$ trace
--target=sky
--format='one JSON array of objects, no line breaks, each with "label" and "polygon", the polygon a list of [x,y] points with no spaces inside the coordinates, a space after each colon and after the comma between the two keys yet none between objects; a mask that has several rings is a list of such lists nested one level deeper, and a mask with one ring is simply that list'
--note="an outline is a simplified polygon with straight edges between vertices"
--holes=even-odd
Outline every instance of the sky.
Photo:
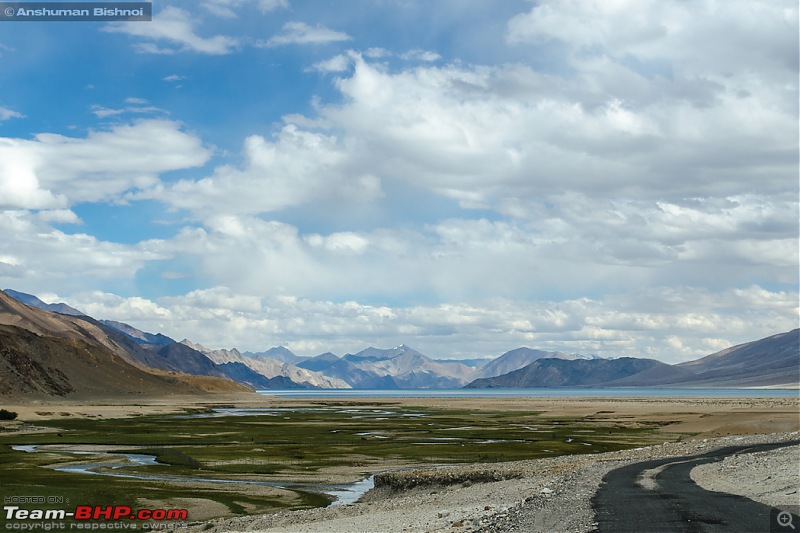
[{"label": "sky", "polygon": [[597,355],[648,357],[675,363],[798,327],[798,5],[796,0],[344,0],[154,0],[152,22],[0,22],[0,285],[78,308],[88,314],[216,348],[262,351],[280,344],[301,355],[354,353],[370,345],[387,348],[403,343],[435,358],[494,357],[519,346]]}]

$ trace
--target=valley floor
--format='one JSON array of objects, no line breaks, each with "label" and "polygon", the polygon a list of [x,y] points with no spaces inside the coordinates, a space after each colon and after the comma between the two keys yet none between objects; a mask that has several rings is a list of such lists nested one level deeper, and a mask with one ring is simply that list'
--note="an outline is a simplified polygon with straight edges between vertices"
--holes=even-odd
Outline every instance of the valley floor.
[{"label": "valley floor", "polygon": [[[1,406],[19,413],[16,431],[25,431],[25,422],[63,417],[112,418],[222,406],[265,407],[316,405],[401,405],[410,407],[431,406],[464,410],[493,410],[536,412],[551,418],[575,417],[608,425],[657,428],[662,443],[633,450],[500,463],[475,464],[439,469],[427,469],[390,473],[358,503],[310,510],[214,520],[193,525],[191,530],[218,532],[226,531],[319,532],[344,531],[590,531],[595,527],[591,500],[605,473],[624,464],[656,458],[691,455],[730,445],[800,440],[800,398],[642,398],[638,399],[564,398],[443,399],[417,398],[382,400],[293,400],[259,395],[245,394],[196,398],[139,399],[135,401],[31,403]],[[746,459],[699,467],[692,475],[697,483],[709,490],[734,491],[772,506],[800,505],[798,465],[800,461],[800,445]],[[414,486],[407,490],[393,490],[389,486]],[[352,472],[353,481],[364,474]],[[480,482],[488,476],[499,481]]]},{"label": "valley floor", "polygon": [[[198,531],[215,532],[245,531],[271,533],[302,532],[336,532],[471,531],[492,532],[527,531],[592,532],[596,526],[591,500],[606,473],[623,465],[646,460],[699,454],[727,446],[796,440],[800,438],[800,432],[728,437],[668,443],[638,449],[594,455],[571,456],[480,466],[493,469],[502,476],[519,478],[493,482],[444,486],[437,483],[437,479],[445,482],[455,473],[437,469],[405,472],[401,475],[427,477],[430,484],[399,492],[376,488],[356,504],[327,508],[214,521],[194,529]],[[711,464],[697,468],[696,482],[707,490],[733,492],[773,507],[784,508],[796,513],[800,502],[800,472],[796,469],[800,461],[800,445],[754,455],[754,459],[742,455],[736,459],[748,465],[742,468],[726,468]],[[460,467],[468,471],[479,467]]]}]

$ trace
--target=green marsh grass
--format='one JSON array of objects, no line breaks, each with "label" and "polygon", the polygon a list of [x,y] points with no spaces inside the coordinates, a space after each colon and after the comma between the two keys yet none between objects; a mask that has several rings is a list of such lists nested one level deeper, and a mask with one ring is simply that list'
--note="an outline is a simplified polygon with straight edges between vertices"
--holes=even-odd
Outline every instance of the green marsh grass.
[{"label": "green marsh grass", "polygon": [[[148,475],[259,481],[291,480],[304,481],[318,477],[323,484],[332,468],[345,468],[353,480],[398,466],[510,461],[566,454],[595,453],[640,446],[657,440],[654,427],[632,428],[617,424],[605,426],[593,421],[574,418],[548,419],[535,412],[453,410],[391,406],[340,405],[323,407],[268,410],[259,414],[218,416],[205,410],[184,415],[149,415],[126,418],[75,418],[39,421],[36,425],[58,431],[16,435],[0,433],[0,484],[5,495],[31,495],[60,496],[74,504],[111,505],[130,505],[137,499],[206,498],[223,504],[231,515],[327,505],[329,498],[318,493],[296,490],[292,498],[254,496],[252,488],[227,484],[216,489],[208,485],[190,486],[185,484],[60,472],[51,467],[79,460],[92,463],[94,457],[60,453],[57,448],[84,445],[109,447],[116,452],[154,454],[160,464],[124,467],[118,471]],[[58,446],[34,453],[11,450],[12,445]]]}]

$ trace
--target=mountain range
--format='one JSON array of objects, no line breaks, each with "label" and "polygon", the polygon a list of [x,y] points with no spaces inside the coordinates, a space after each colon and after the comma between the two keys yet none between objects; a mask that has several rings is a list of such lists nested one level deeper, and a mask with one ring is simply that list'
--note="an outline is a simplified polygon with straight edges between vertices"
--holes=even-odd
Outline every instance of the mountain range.
[{"label": "mountain range", "polygon": [[735,346],[693,361],[672,365],[655,360],[624,357],[616,359],[568,360],[552,358],[541,358],[524,367],[502,375],[474,380],[467,387],[474,388],[587,387],[767,387],[797,388],[800,383],[800,328],[759,340]]},{"label": "mountain range", "polygon": [[229,392],[250,390],[240,384],[214,375],[196,375],[163,368],[170,365],[153,366],[144,360],[158,361],[158,356],[139,346],[128,337],[88,317],[54,313],[26,305],[0,291],[0,396],[20,398],[53,397],[131,397],[135,395],[157,396],[182,394],[191,395],[209,392]]},{"label": "mountain range", "polygon": [[475,373],[475,369],[460,362],[450,361],[436,361],[405,345],[386,350],[372,347],[367,348],[355,354],[347,354],[340,358],[329,352],[299,363],[300,367],[312,369],[341,378],[356,388],[406,389],[421,388],[457,388],[466,384]]},{"label": "mountain range", "polygon": [[404,344],[390,349],[370,347],[341,357],[329,352],[312,357],[298,356],[285,347],[274,347],[262,352],[241,352],[236,349],[210,349],[186,339],[178,342],[163,334],[145,332],[122,322],[94,319],[65,304],[47,304],[33,295],[7,290],[0,294],[0,395],[25,396],[58,396],[196,393],[206,391],[309,388],[405,389],[561,387],[796,387],[800,385],[800,329],[726,349],[697,360],[673,365],[650,359],[624,357],[613,359],[520,347],[495,358],[463,360],[435,360]]}]

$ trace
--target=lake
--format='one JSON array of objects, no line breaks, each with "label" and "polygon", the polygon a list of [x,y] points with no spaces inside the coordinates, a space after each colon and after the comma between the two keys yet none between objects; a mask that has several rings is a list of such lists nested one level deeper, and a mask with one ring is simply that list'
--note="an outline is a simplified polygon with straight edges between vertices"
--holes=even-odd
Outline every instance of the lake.
[{"label": "lake", "polygon": [[303,389],[281,390],[258,390],[259,394],[290,398],[348,398],[352,399],[365,398],[505,398],[514,397],[547,398],[593,397],[598,398],[633,398],[642,397],[646,398],[669,397],[706,397],[725,398],[730,397],[753,398],[770,398],[799,397],[800,393],[797,389],[687,388],[528,388],[524,389],[396,389],[384,390],[362,389]]}]

